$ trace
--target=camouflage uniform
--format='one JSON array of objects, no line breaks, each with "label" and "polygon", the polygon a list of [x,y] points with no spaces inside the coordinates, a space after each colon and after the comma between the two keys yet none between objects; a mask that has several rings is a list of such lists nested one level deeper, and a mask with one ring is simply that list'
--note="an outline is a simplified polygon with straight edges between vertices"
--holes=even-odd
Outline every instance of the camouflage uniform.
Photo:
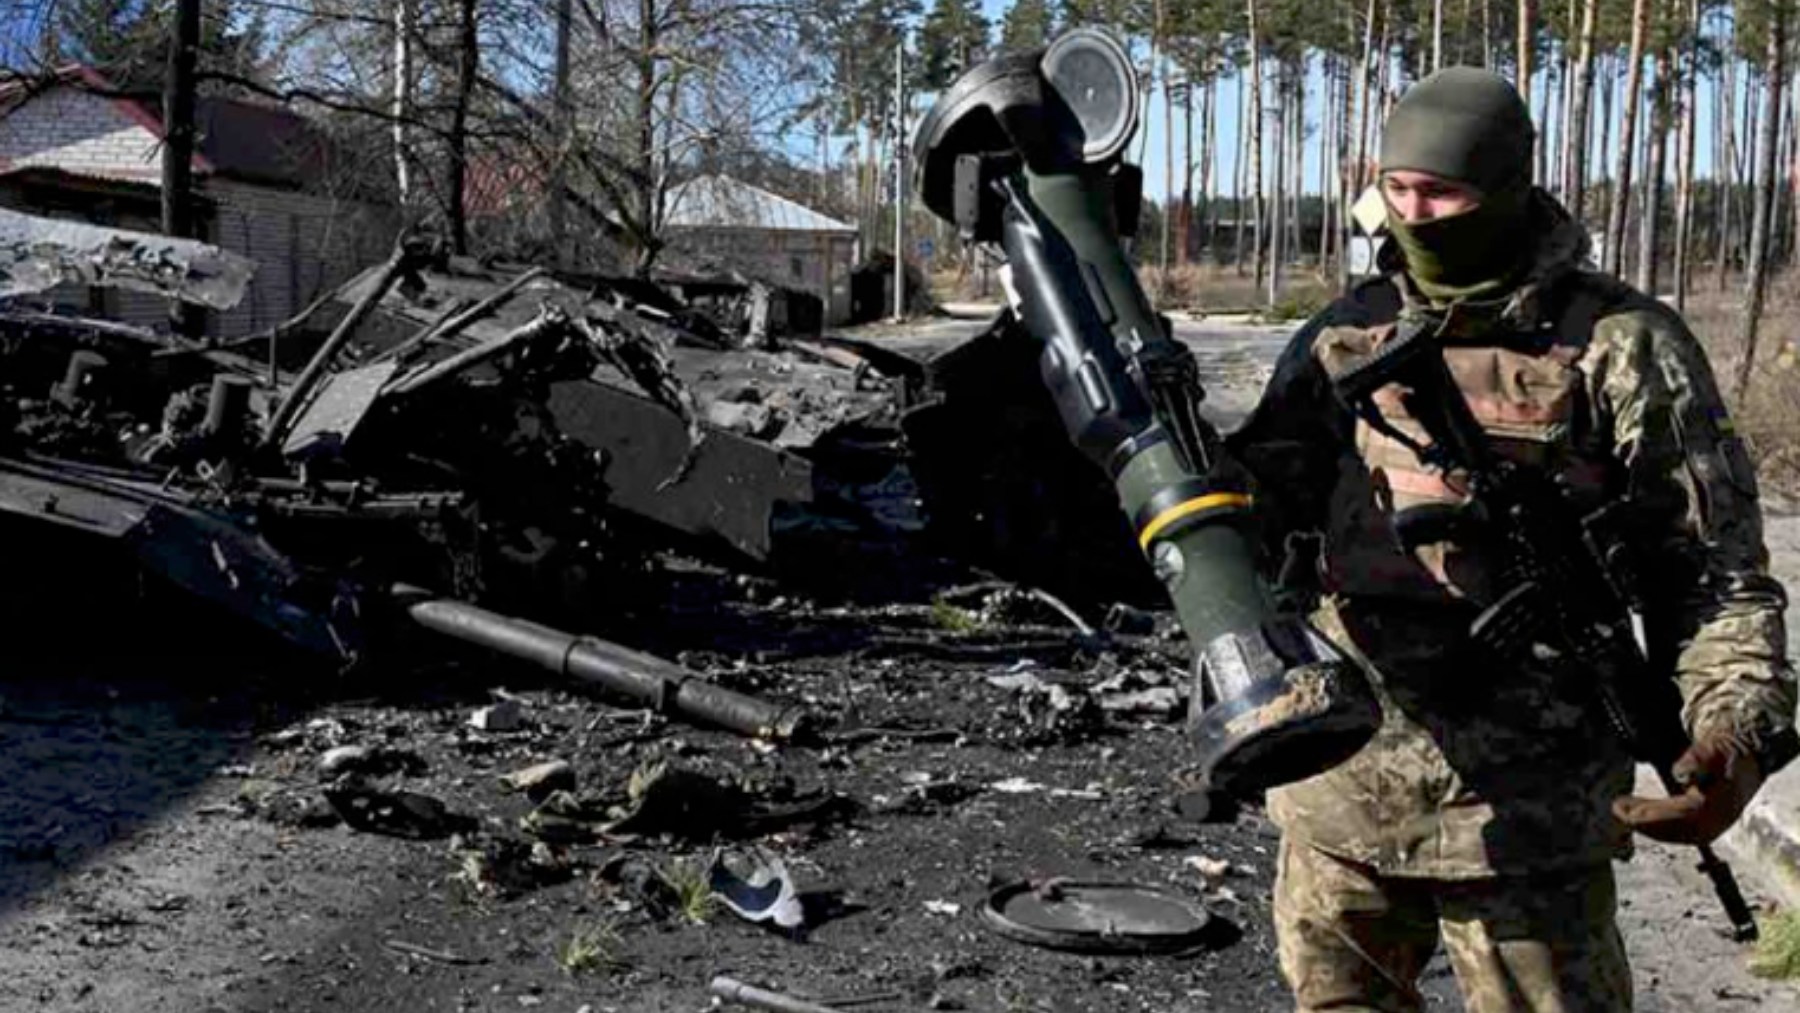
[{"label": "camouflage uniform", "polygon": [[[1430,309],[1391,252],[1384,277],[1363,284],[1311,321],[1290,343],[1256,411],[1230,442],[1254,476],[1271,535],[1314,530],[1321,535],[1315,622],[1371,671],[1385,722],[1367,748],[1330,772],[1270,792],[1269,812],[1286,833],[1275,905],[1282,963],[1302,1009],[1418,1009],[1413,983],[1441,934],[1472,1011],[1629,1010],[1629,977],[1615,926],[1610,858],[1629,853],[1629,836],[1609,808],[1631,785],[1632,763],[1600,719],[1546,667],[1503,667],[1465,650],[1460,632],[1493,595],[1491,560],[1451,542],[1404,550],[1391,527],[1395,511],[1420,502],[1459,502],[1461,490],[1334,401],[1327,374],[1376,350],[1402,316]],[[1582,270],[1587,236],[1547,194],[1534,190],[1529,203],[1537,254],[1524,278],[1500,299],[1453,309],[1444,328],[1446,361],[1500,454],[1553,472],[1593,504],[1630,496],[1634,540],[1643,559],[1652,654],[1676,672],[1689,733],[1739,736],[1769,775],[1794,755],[1795,679],[1785,660],[1784,591],[1768,574],[1754,473],[1723,409],[1705,356],[1677,315],[1608,276]],[[1410,424],[1397,398],[1377,399],[1385,416],[1404,430]]]}]

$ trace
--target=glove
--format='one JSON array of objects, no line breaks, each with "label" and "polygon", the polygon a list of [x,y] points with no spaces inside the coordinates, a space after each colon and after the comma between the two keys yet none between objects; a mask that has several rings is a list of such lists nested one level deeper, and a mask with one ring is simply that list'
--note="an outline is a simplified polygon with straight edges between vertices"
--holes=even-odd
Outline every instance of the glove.
[{"label": "glove", "polygon": [[1667,843],[1694,845],[1710,844],[1734,823],[1760,787],[1762,776],[1758,762],[1746,744],[1731,735],[1713,735],[1693,744],[1674,764],[1672,772],[1685,791],[1667,798],[1651,799],[1627,795],[1614,800],[1613,813],[1623,823],[1650,838]]}]

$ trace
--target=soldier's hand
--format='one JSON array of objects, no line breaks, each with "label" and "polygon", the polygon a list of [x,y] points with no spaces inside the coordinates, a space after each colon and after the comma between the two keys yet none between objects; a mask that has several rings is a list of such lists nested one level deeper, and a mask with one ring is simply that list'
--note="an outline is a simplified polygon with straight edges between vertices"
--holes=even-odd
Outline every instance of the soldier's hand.
[{"label": "soldier's hand", "polygon": [[1636,831],[1658,841],[1687,845],[1709,844],[1727,830],[1747,806],[1761,784],[1762,776],[1756,759],[1739,740],[1727,735],[1716,735],[1695,743],[1676,761],[1672,772],[1684,787],[1683,793],[1667,798],[1652,799],[1626,795],[1613,801],[1613,812],[1618,819]]}]

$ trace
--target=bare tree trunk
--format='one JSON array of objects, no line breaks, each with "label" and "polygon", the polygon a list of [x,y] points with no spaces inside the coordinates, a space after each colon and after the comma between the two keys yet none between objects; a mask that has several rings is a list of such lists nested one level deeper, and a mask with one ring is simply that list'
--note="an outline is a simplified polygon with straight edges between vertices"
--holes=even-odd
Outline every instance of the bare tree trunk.
[{"label": "bare tree trunk", "polygon": [[1482,0],[1482,68],[1492,71],[1494,64],[1494,46],[1492,30],[1492,19],[1491,0]]},{"label": "bare tree trunk", "polygon": [[1593,50],[1595,41],[1597,0],[1584,0],[1577,71],[1578,81],[1574,88],[1569,128],[1565,137],[1565,199],[1572,214],[1578,222],[1583,218],[1586,190],[1586,166],[1591,116],[1590,112],[1594,70]]},{"label": "bare tree trunk", "polygon": [[[1145,65],[1148,69],[1147,74],[1153,75],[1160,61],[1163,26],[1163,9],[1161,0],[1156,0],[1153,8],[1154,12],[1149,41],[1148,59]],[[1134,162],[1140,166],[1145,166],[1149,131],[1144,129],[1137,132],[1139,150]],[[1143,115],[1148,116],[1148,109],[1144,109]],[[1164,134],[1165,142],[1168,135]]]},{"label": "bare tree trunk", "polygon": [[1776,150],[1784,86],[1785,13],[1779,5],[1771,5],[1765,66],[1765,89],[1759,141],[1755,204],[1747,269],[1746,304],[1741,320],[1740,343],[1742,354],[1734,384],[1734,401],[1741,405],[1747,392],[1755,361],[1759,328],[1767,287],[1768,249],[1776,179]]},{"label": "bare tree trunk", "polygon": [[1347,56],[1339,63],[1343,75],[1339,125],[1337,132],[1337,199],[1335,219],[1337,259],[1337,281],[1339,290],[1345,288],[1349,281],[1349,249],[1350,223],[1349,208],[1355,195],[1351,174],[1350,154],[1353,149],[1351,133],[1356,113],[1353,76],[1354,66]]},{"label": "bare tree trunk", "polygon": [[1567,170],[1566,161],[1573,72],[1573,42],[1565,42],[1557,46],[1555,60],[1547,62],[1550,77],[1558,83],[1553,92],[1551,119],[1542,126],[1540,144],[1548,148],[1549,170],[1540,185],[1563,198]]},{"label": "bare tree trunk", "polygon": [[[660,43],[659,18],[656,0],[639,0],[639,26],[641,49],[636,58],[636,150],[634,154],[634,166],[642,176],[636,193],[640,234],[633,273],[646,275],[656,255],[654,240],[657,230],[655,181],[657,174],[655,119],[655,101],[657,89],[657,54]],[[873,235],[865,227],[864,235]]]},{"label": "bare tree trunk", "polygon": [[412,43],[415,32],[415,0],[394,0],[395,31],[392,94],[394,161],[397,202],[402,209],[408,209],[413,201],[412,163],[408,124],[411,111],[411,93],[413,76]]},{"label": "bare tree trunk", "polygon": [[552,255],[559,266],[568,267],[570,262],[566,215],[566,163],[573,141],[573,104],[570,84],[573,0],[557,0],[553,99],[557,133],[548,189],[547,215],[552,247]]},{"label": "bare tree trunk", "polygon": [[1638,268],[1637,287],[1646,294],[1655,296],[1658,282],[1658,261],[1663,185],[1666,173],[1669,115],[1676,94],[1670,80],[1673,57],[1672,51],[1666,48],[1658,52],[1655,61],[1655,83],[1651,100],[1651,127],[1646,137],[1648,162],[1644,185],[1642,240]]},{"label": "bare tree trunk", "polygon": [[1649,0],[1634,0],[1626,93],[1622,106],[1619,156],[1616,163],[1615,198],[1610,209],[1605,245],[1605,271],[1615,275],[1621,273],[1623,262],[1623,247],[1630,196],[1632,168],[1649,12]]},{"label": "bare tree trunk", "polygon": [[[1547,79],[1544,87],[1538,94],[1538,107],[1535,121],[1542,126],[1551,123],[1550,99],[1554,92],[1554,79]],[[1541,185],[1547,180],[1547,162],[1549,146],[1546,142],[1533,145],[1534,153],[1533,181]]]},{"label": "bare tree trunk", "polygon": [[1735,96],[1736,84],[1735,60],[1728,58],[1723,61],[1723,86],[1715,89],[1715,100],[1723,99],[1723,112],[1719,119],[1719,126],[1722,136],[1722,160],[1716,163],[1716,174],[1721,192],[1716,201],[1715,230],[1717,243],[1715,260],[1717,289],[1721,292],[1726,290],[1732,250],[1731,237],[1733,218],[1733,202],[1738,180],[1735,130],[1737,113]]},{"label": "bare tree trunk", "polygon": [[1288,258],[1297,261],[1307,254],[1307,248],[1301,239],[1300,218],[1301,196],[1305,196],[1305,165],[1307,161],[1307,140],[1304,135],[1307,122],[1307,58],[1302,53],[1289,67],[1285,75],[1291,79],[1287,104],[1287,128],[1291,149],[1287,166],[1287,193],[1291,194],[1287,200],[1287,248],[1292,251]]},{"label": "bare tree trunk", "polygon": [[1273,188],[1272,199],[1272,217],[1268,243],[1267,304],[1272,306],[1278,298],[1286,253],[1287,165],[1288,132],[1286,128],[1288,90],[1283,79],[1287,68],[1278,61],[1274,66],[1273,92],[1276,104],[1275,109],[1276,138],[1272,146],[1274,163],[1270,175]]},{"label": "bare tree trunk", "polygon": [[1318,268],[1322,275],[1328,270],[1332,229],[1332,141],[1335,136],[1337,71],[1335,58],[1328,51],[1322,54],[1322,77],[1324,88],[1321,97],[1321,122],[1318,143],[1320,190],[1320,218],[1318,236]]},{"label": "bare tree trunk", "polygon": [[1352,168],[1352,201],[1366,185],[1365,170],[1368,159],[1371,101],[1371,87],[1372,63],[1377,11],[1376,0],[1368,0],[1362,46],[1357,68],[1357,116],[1355,158]]},{"label": "bare tree trunk", "polygon": [[478,0],[461,0],[459,13],[458,70],[455,100],[449,134],[448,182],[447,189],[448,213],[453,251],[460,255],[468,254],[467,187],[469,160],[468,118],[479,65],[479,47],[477,13]]},{"label": "bare tree trunk", "polygon": [[1738,134],[1741,139],[1738,152],[1740,185],[1746,192],[1736,208],[1736,217],[1733,223],[1733,260],[1740,270],[1748,270],[1749,252],[1748,245],[1753,226],[1756,151],[1755,139],[1760,137],[1760,100],[1764,83],[1753,67],[1744,67],[1746,79],[1743,101],[1743,122]]},{"label": "bare tree trunk", "polygon": [[1689,280],[1689,252],[1692,241],[1692,230],[1696,141],[1698,57],[1700,22],[1700,0],[1689,0],[1687,29],[1690,35],[1682,41],[1681,69],[1682,115],[1679,129],[1674,262],[1674,305],[1678,313],[1684,311]]},{"label": "bare tree trunk", "polygon": [[1246,181],[1251,191],[1253,210],[1253,276],[1256,287],[1261,290],[1264,280],[1263,241],[1264,202],[1262,188],[1261,148],[1262,142],[1261,125],[1262,115],[1260,38],[1256,15],[1256,0],[1245,0],[1248,27],[1247,46],[1250,57],[1249,126],[1248,146],[1250,158],[1249,176]]},{"label": "bare tree trunk", "polygon": [[[1180,213],[1176,252],[1177,266],[1185,266],[1189,259],[1189,246],[1194,204],[1194,190],[1193,185],[1195,169],[1194,150],[1194,81],[1190,78],[1184,91],[1183,167],[1179,201]],[[1202,116],[1205,111],[1203,102]]]},{"label": "bare tree trunk", "polygon": [[[1784,122],[1787,126],[1788,204],[1788,214],[1784,219],[1787,226],[1787,258],[1785,262],[1791,266],[1796,246],[1800,244],[1800,136],[1796,136],[1796,102],[1800,100],[1797,96],[1789,96]],[[1788,84],[1800,95],[1800,79]]]},{"label": "bare tree trunk", "polygon": [[1533,52],[1533,42],[1536,25],[1536,0],[1519,0],[1517,7],[1516,85],[1529,109],[1532,100]]},{"label": "bare tree trunk", "polygon": [[1205,96],[1202,138],[1202,181],[1201,190],[1202,226],[1201,237],[1196,250],[1197,261],[1204,266],[1210,266],[1217,260],[1214,245],[1220,211],[1219,192],[1221,188],[1219,177],[1220,162],[1217,129],[1221,79],[1216,71],[1209,80]]},{"label": "bare tree trunk", "polygon": [[1234,215],[1234,245],[1233,262],[1235,273],[1240,277],[1244,275],[1245,232],[1244,228],[1249,158],[1248,138],[1250,133],[1249,90],[1246,78],[1241,72],[1237,77],[1238,117],[1236,121],[1236,156],[1234,160],[1233,193]]},{"label": "bare tree trunk", "polygon": [[1174,152],[1172,70],[1170,62],[1165,54],[1162,60],[1164,122],[1163,126],[1164,170],[1165,193],[1161,235],[1159,297],[1166,296],[1169,279],[1172,231],[1172,219],[1175,214],[1175,198],[1178,191],[1174,184]]},{"label": "bare tree trunk", "polygon": [[1443,68],[1444,0],[1433,0],[1432,69],[1434,73]]}]

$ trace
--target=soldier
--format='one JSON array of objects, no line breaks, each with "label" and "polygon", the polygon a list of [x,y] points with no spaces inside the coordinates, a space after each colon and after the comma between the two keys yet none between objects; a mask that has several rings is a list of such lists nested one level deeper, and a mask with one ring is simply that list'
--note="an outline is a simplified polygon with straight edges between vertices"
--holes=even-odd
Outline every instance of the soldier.
[{"label": "soldier", "polygon": [[[1585,230],[1530,179],[1534,133],[1526,107],[1510,84],[1485,71],[1452,67],[1410,88],[1385,125],[1379,184],[1390,237],[1378,261],[1382,271],[1311,320],[1291,341],[1257,409],[1230,442],[1254,476],[1275,545],[1291,532],[1318,533],[1314,621],[1371,672],[1384,709],[1383,727],[1358,755],[1322,775],[1270,792],[1269,814],[1284,829],[1274,905],[1281,965],[1302,1010],[1420,1010],[1416,981],[1441,940],[1472,1013],[1630,1010],[1631,980],[1617,927],[1611,859],[1628,854],[1632,828],[1663,842],[1709,843],[1733,823],[1764,778],[1795,756],[1795,678],[1786,660],[1783,588],[1768,575],[1754,472],[1721,404],[1706,357],[1681,319],[1655,300],[1587,267]],[[1395,513],[1413,505],[1463,501],[1458,485],[1334,400],[1328,376],[1374,351],[1410,316],[1430,320],[1455,378],[1498,452],[1552,473],[1592,504],[1625,498],[1643,562],[1651,656],[1673,667],[1693,745],[1676,766],[1687,791],[1667,800],[1631,798],[1632,766],[1623,746],[1545,665],[1501,665],[1464,649],[1469,619],[1493,598],[1494,559],[1454,540],[1403,548],[1393,528]],[[1380,410],[1405,429],[1405,406],[1389,397]]]}]

